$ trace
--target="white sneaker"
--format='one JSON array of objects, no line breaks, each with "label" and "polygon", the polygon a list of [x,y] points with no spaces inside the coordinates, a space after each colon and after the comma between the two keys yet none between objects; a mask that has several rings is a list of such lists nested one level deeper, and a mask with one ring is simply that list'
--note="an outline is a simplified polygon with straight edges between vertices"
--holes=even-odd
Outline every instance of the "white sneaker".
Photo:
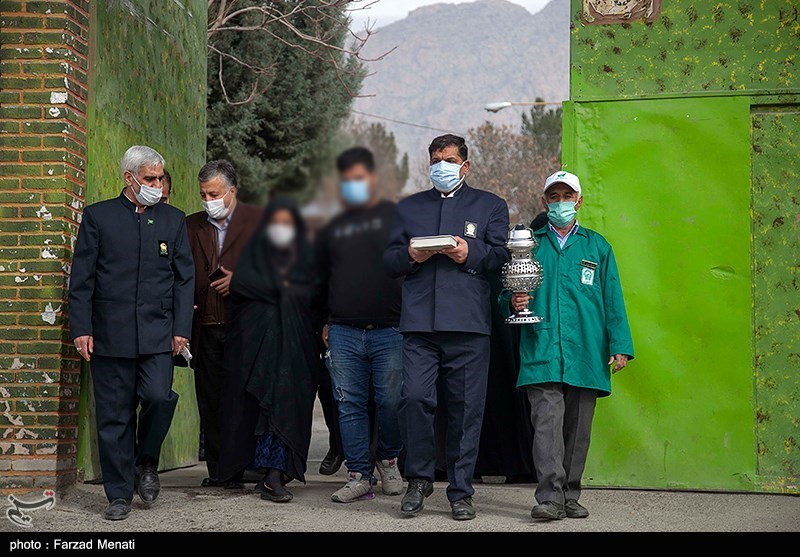
[{"label": "white sneaker", "polygon": [[361,500],[369,500],[374,499],[375,495],[368,480],[362,480],[362,473],[352,472],[348,473],[349,480],[345,486],[335,492],[331,497],[332,501],[342,503],[349,503]]},{"label": "white sneaker", "polygon": [[382,489],[383,493],[387,495],[400,495],[403,491],[403,479],[397,465],[397,458],[387,460],[381,460],[376,463],[377,470],[381,479]]}]

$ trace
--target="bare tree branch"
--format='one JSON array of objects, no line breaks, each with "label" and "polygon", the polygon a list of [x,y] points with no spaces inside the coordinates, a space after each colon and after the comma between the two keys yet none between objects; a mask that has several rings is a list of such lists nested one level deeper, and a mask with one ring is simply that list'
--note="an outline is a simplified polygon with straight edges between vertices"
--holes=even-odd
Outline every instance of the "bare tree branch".
[{"label": "bare tree branch", "polygon": [[[358,96],[358,92],[350,89],[345,78],[361,72],[360,64],[351,64],[353,60],[364,62],[377,62],[393,52],[394,48],[376,57],[367,58],[362,55],[362,50],[374,32],[373,25],[368,21],[362,32],[355,33],[349,26],[351,13],[368,9],[381,0],[300,0],[284,1],[266,0],[255,3],[244,4],[238,0],[208,0],[208,52],[218,55],[220,65],[218,76],[225,100],[231,104],[245,104],[257,98],[261,78],[269,75],[274,65],[262,67],[245,62],[239,58],[221,51],[214,44],[214,38],[222,33],[263,33],[289,48],[296,49],[333,67],[338,80],[350,96]],[[223,59],[227,59],[255,73],[254,89],[245,101],[231,101],[226,91],[223,73]],[[344,45],[340,44],[342,33],[348,37]],[[297,23],[302,22],[302,29]]]},{"label": "bare tree branch", "polygon": [[232,101],[229,97],[225,85],[223,74],[223,55],[219,54],[219,65],[218,78],[226,103],[233,106],[249,104],[255,99],[258,89],[259,80],[255,80],[253,88],[249,96],[244,101]]}]

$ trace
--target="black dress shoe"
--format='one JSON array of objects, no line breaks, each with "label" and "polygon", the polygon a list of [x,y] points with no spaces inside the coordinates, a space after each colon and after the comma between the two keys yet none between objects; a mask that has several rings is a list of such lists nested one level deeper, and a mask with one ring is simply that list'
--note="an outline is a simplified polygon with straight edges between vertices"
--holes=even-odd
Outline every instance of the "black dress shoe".
[{"label": "black dress shoe", "polygon": [[424,499],[432,494],[433,490],[433,484],[427,480],[417,478],[409,479],[407,491],[401,502],[401,514],[408,516],[412,516],[417,514],[424,509]]},{"label": "black dress shoe", "polygon": [[344,461],[344,457],[339,455],[332,447],[321,462],[319,469],[319,474],[328,476],[336,474],[341,467]]},{"label": "black dress shoe", "polygon": [[103,515],[104,519],[114,521],[124,520],[124,519],[128,518],[130,511],[130,504],[127,500],[119,498],[112,501],[110,503]]},{"label": "black dress shoe", "polygon": [[535,519],[554,520],[560,520],[566,518],[566,513],[563,505],[552,501],[547,501],[545,502],[534,506],[531,512],[531,517]]},{"label": "black dress shoe", "polygon": [[451,511],[453,519],[458,521],[473,520],[476,516],[476,512],[472,502],[472,497],[467,497],[465,498],[451,503]]},{"label": "black dress shoe", "polygon": [[139,470],[138,493],[142,501],[148,505],[155,502],[160,492],[160,482],[157,470],[154,464],[149,463],[140,466]]},{"label": "black dress shoe", "polygon": [[589,511],[584,507],[575,499],[567,499],[565,506],[566,518],[577,519],[587,518],[589,515]]}]

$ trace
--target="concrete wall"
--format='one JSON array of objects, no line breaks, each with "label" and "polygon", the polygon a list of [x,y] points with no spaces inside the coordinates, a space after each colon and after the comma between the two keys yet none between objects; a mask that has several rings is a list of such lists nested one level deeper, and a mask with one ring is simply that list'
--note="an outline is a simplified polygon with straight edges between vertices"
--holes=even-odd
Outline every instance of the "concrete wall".
[{"label": "concrete wall", "polygon": [[797,146],[800,141],[800,84],[795,67],[800,36],[797,4],[794,0],[697,2],[689,0],[667,0],[655,20],[589,26],[579,16],[584,0],[572,0],[573,26],[571,37],[571,102],[565,106],[564,165],[584,180],[586,201],[581,222],[603,233],[616,249],[638,357],[614,382],[615,395],[599,404],[586,478],[588,484],[662,488],[784,491],[797,493],[800,476],[800,348],[800,258],[800,203],[791,192],[800,191]]}]

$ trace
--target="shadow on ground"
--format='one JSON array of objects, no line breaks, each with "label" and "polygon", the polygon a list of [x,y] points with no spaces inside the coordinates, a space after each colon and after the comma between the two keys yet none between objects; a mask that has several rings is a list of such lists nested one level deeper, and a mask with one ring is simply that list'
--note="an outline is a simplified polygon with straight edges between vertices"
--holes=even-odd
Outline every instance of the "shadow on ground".
[{"label": "shadow on ground", "polygon": [[[444,484],[438,484],[423,513],[412,519],[401,518],[398,513],[400,498],[379,494],[374,500],[343,505],[331,502],[330,495],[344,482],[344,471],[331,478],[309,473],[307,485],[289,484],[295,496],[293,503],[280,505],[263,501],[250,489],[234,491],[198,487],[206,472],[202,466],[162,473],[163,490],[158,502],[148,510],[136,499],[129,520],[117,523],[105,521],[100,516],[106,504],[101,485],[80,484],[67,491],[53,510],[33,514],[33,531],[418,531],[793,531],[800,530],[800,497],[751,494],[688,493],[588,489],[581,500],[593,513],[587,520],[566,520],[553,523],[534,522],[528,517],[533,500],[533,485],[476,485],[475,501],[479,514],[475,521],[455,523],[450,517]],[[319,462],[309,462],[309,471],[316,471]],[[0,530],[14,528],[6,520]]]}]

